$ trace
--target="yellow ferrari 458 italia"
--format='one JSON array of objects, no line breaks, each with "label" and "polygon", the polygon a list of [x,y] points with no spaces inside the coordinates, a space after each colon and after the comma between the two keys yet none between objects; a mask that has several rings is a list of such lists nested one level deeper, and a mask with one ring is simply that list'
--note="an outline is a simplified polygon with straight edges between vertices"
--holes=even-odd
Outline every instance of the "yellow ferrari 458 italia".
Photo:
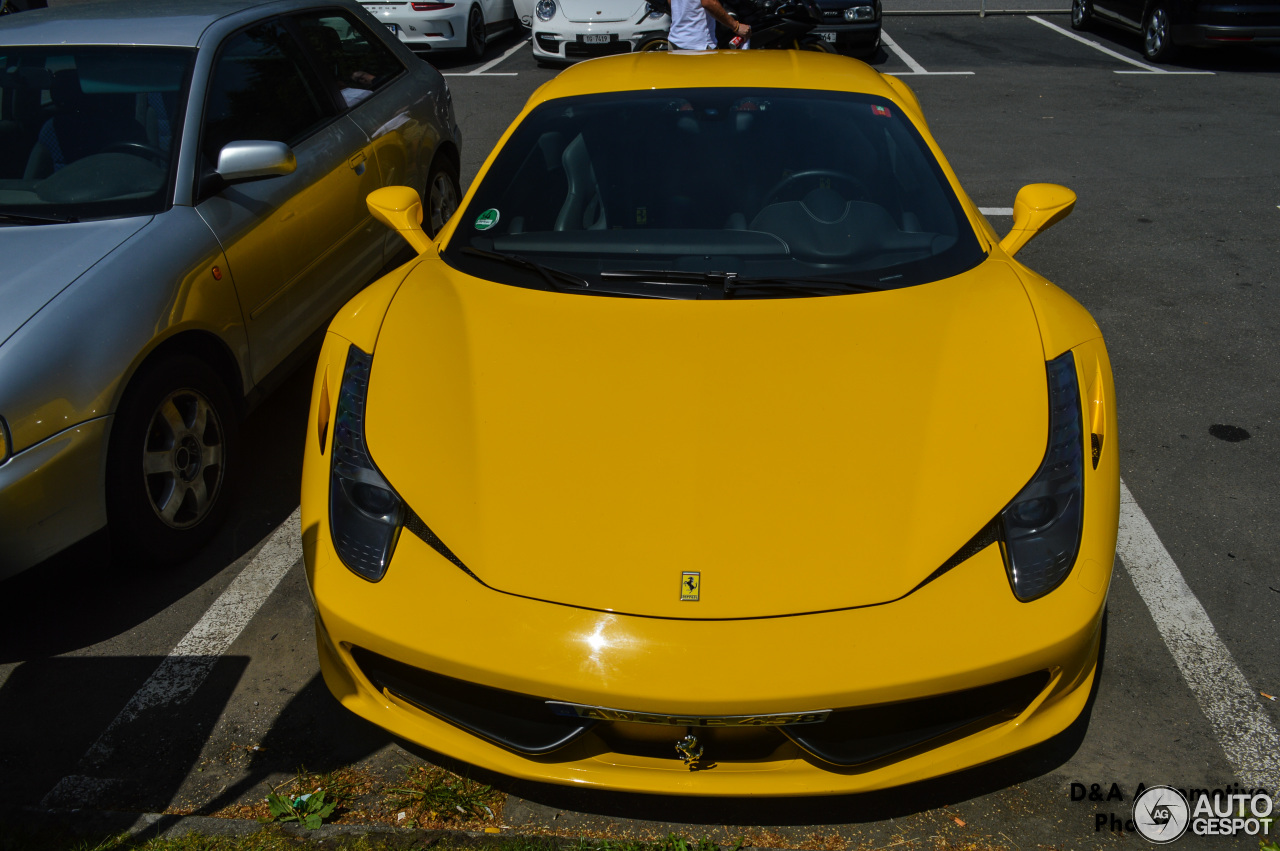
[{"label": "yellow ferrari 458 italia", "polygon": [[538,90],[499,142],[449,225],[431,242],[420,231],[421,205],[412,190],[389,188],[370,195],[370,209],[417,248],[418,258],[362,292],[332,323],[319,361],[308,425],[302,501],[305,551],[325,682],[345,707],[400,736],[472,765],[528,780],[649,793],[703,795],[823,795],[894,786],[988,762],[1054,737],[1082,714],[1095,674],[1118,526],[1118,447],[1111,369],[1099,327],[1074,299],[1012,258],[1022,244],[1069,212],[1076,196],[1064,187],[1036,184],[1019,191],[1010,232],[1000,239],[957,183],[907,85],[846,57],[785,51],[628,55],[578,64]]}]

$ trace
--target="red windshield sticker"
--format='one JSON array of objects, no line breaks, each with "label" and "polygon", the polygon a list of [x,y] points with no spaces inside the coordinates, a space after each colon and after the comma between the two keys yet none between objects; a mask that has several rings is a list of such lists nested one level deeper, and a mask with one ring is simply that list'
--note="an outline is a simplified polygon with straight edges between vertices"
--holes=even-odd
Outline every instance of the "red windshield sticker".
[{"label": "red windshield sticker", "polygon": [[891,115],[890,111],[887,107],[878,105],[871,105],[872,114],[883,117],[890,117]]}]

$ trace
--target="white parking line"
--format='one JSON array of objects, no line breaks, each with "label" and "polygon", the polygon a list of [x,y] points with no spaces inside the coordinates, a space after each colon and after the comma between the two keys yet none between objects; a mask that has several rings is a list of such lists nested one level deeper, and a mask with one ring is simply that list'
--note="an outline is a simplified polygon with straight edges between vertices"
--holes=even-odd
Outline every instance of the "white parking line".
[{"label": "white parking line", "polygon": [[495,59],[470,72],[455,72],[442,74],[445,76],[518,76],[518,72],[499,72],[487,73],[489,68],[494,67],[512,55],[522,47],[530,43],[530,39],[526,38],[515,45]]},{"label": "white parking line", "polygon": [[1130,71],[1116,70],[1112,73],[1123,74],[1199,75],[1215,75],[1212,71],[1171,71],[1143,63],[1123,55],[1100,44],[1034,15],[1029,15],[1028,19],[1036,22],[1071,39],[1095,49],[1105,54],[1141,69],[1140,71]]},{"label": "white parking line", "polygon": [[254,557],[177,645],[82,757],[77,767],[79,774],[63,777],[41,802],[44,807],[79,806],[86,803],[86,798],[120,782],[92,776],[106,765],[114,750],[119,731],[145,712],[184,704],[199,688],[222,655],[240,634],[291,567],[302,558],[300,530],[300,509],[295,509],[286,521],[274,530]]},{"label": "white parking line", "polygon": [[915,76],[936,75],[955,76],[974,75],[974,71],[932,72],[928,71],[894,41],[887,32],[881,31],[881,37],[882,43],[899,57],[912,70],[908,72],[886,72],[896,76]]},{"label": "white parking line", "polygon": [[1273,792],[1280,786],[1280,735],[1265,714],[1256,691],[1249,684],[1201,605],[1131,494],[1122,481],[1118,554],[1153,618],[1184,679],[1211,724],[1225,754],[1243,785]]}]

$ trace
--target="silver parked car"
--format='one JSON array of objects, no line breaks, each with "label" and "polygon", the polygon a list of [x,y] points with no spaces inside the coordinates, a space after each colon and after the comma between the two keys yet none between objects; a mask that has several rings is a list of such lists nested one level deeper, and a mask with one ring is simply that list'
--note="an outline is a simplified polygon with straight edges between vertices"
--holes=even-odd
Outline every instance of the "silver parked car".
[{"label": "silver parked car", "polygon": [[33,11],[0,19],[0,579],[23,570],[109,523],[112,541],[138,560],[163,563],[188,557],[207,541],[227,507],[226,492],[238,466],[237,422],[245,409],[292,366],[304,343],[399,250],[403,242],[371,219],[363,199],[375,188],[398,183],[422,190],[428,231],[440,228],[457,206],[460,136],[445,81],[354,2],[343,0],[185,0],[181,3],[122,0]]}]

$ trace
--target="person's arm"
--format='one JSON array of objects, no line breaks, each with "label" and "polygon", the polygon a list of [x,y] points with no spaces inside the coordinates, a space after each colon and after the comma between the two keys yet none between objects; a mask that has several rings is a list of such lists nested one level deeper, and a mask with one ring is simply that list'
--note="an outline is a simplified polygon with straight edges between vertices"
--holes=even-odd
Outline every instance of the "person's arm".
[{"label": "person's arm", "polygon": [[700,0],[701,7],[711,14],[718,22],[738,36],[745,38],[749,37],[751,30],[749,25],[735,20],[725,9],[719,0]]}]

